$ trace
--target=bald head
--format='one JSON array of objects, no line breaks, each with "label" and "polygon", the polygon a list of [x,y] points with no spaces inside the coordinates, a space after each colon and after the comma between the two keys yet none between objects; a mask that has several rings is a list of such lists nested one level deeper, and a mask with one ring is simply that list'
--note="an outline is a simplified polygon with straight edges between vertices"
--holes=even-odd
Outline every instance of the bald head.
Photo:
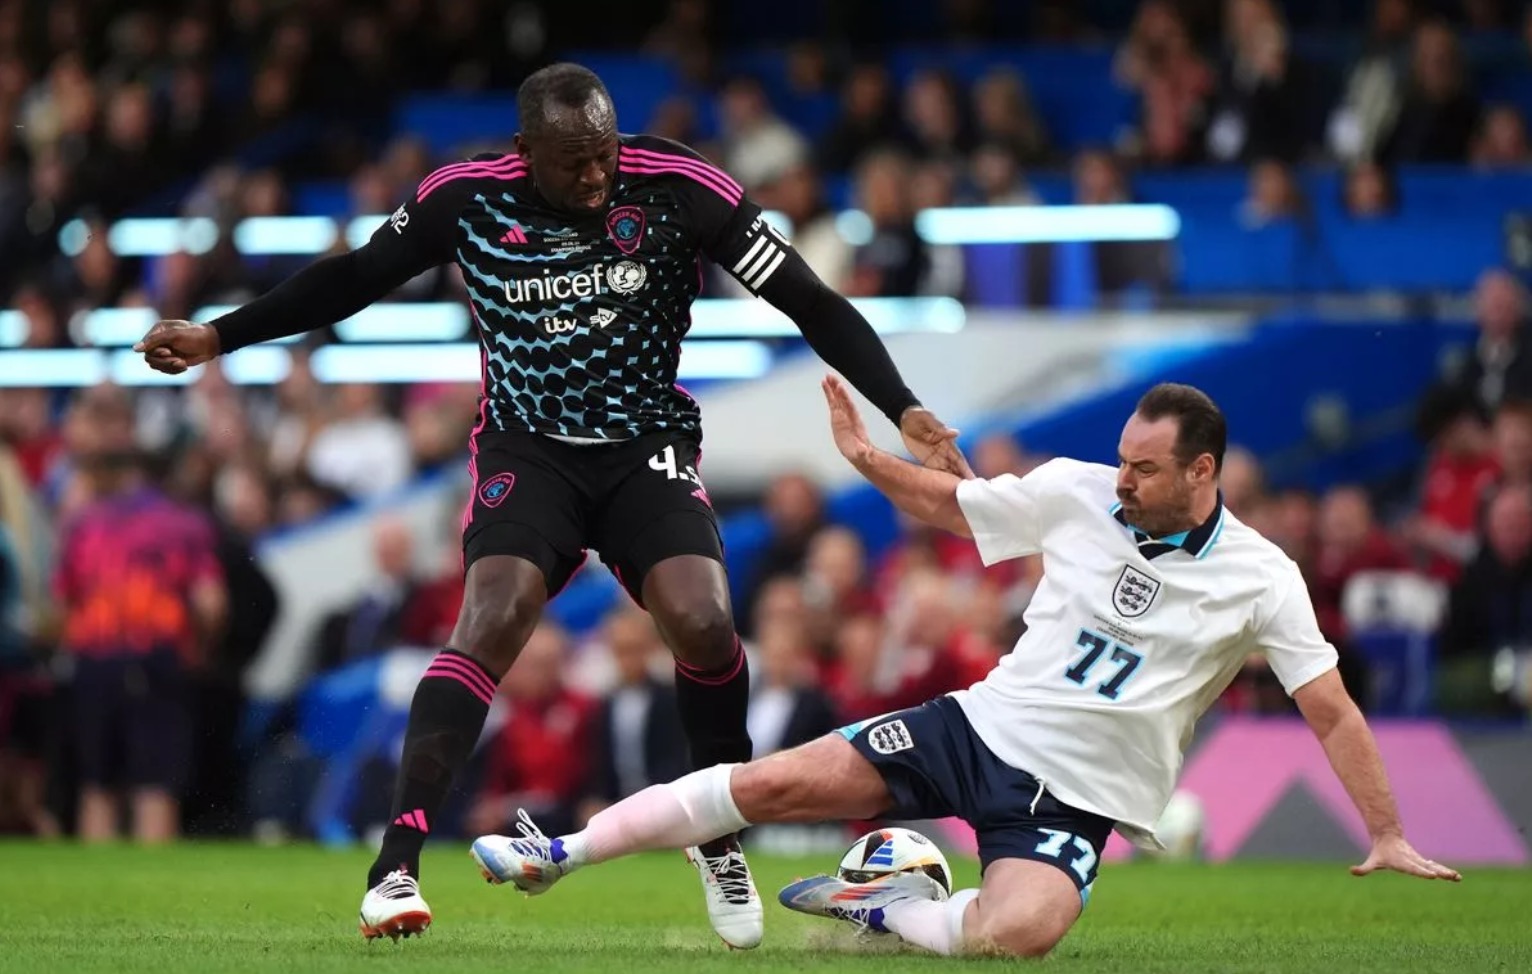
[{"label": "bald head", "polygon": [[615,111],[607,89],[594,73],[578,65],[561,62],[530,74],[517,93],[521,130],[515,137],[516,152],[527,163],[536,189],[553,208],[581,215],[602,213],[612,197],[618,163],[619,143]]}]

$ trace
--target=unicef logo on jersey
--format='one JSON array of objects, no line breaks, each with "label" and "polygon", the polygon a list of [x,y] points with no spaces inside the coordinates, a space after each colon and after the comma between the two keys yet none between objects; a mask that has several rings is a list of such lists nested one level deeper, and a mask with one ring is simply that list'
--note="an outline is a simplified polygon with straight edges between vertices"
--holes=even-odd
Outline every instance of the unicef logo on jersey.
[{"label": "unicef logo on jersey", "polygon": [[1113,595],[1113,606],[1120,615],[1126,618],[1133,618],[1143,615],[1151,606],[1161,587],[1161,582],[1129,566],[1125,566],[1117,582]]},{"label": "unicef logo on jersey", "polygon": [[545,305],[599,296],[610,293],[622,296],[632,295],[644,287],[647,280],[647,269],[642,263],[630,260],[621,260],[611,265],[599,264],[578,270],[555,273],[554,268],[544,267],[538,277],[520,278],[504,281],[503,289],[506,302],[513,306],[530,304]]},{"label": "unicef logo on jersey", "polygon": [[623,260],[609,267],[606,272],[608,287],[617,294],[626,296],[635,293],[645,285],[647,277],[646,267],[639,262]]}]

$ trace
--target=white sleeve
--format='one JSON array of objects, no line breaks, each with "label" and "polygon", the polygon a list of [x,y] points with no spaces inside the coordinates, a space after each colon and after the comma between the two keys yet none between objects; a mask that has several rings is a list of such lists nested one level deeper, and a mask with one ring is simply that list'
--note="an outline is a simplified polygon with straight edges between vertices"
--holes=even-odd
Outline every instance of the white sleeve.
[{"label": "white sleeve", "polygon": [[971,530],[982,561],[987,566],[1003,561],[1035,554],[1040,551],[1043,519],[1041,512],[1055,460],[1035,468],[1022,478],[1009,473],[990,479],[975,478],[961,481],[955,491],[959,506]]},{"label": "white sleeve", "polygon": [[1296,566],[1291,566],[1287,589],[1275,611],[1258,634],[1259,646],[1289,696],[1306,684],[1337,666],[1338,652],[1321,634],[1307,587]]}]

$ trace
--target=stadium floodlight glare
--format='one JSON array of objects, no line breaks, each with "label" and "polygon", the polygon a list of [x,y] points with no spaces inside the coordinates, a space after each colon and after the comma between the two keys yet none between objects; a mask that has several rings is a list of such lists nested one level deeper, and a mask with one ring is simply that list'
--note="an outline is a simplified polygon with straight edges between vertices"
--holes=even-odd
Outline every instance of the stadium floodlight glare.
[{"label": "stadium floodlight glare", "polygon": [[112,224],[107,233],[108,247],[120,257],[146,257],[161,256],[181,251],[195,255],[205,254],[213,249],[219,237],[218,227],[211,218],[200,217],[196,218],[128,218]]},{"label": "stadium floodlight glare", "polygon": [[[738,299],[705,299],[694,302],[689,338],[753,338],[798,337],[800,332],[790,319],[768,303],[757,299],[742,298]],[[935,332],[948,333],[960,331],[966,322],[966,313],[961,303],[953,298],[859,298],[851,301],[879,333]]]},{"label": "stadium floodlight glare", "polygon": [[221,359],[221,367],[226,378],[234,385],[271,385],[284,381],[292,370],[292,356],[287,349],[262,344],[239,349]]},{"label": "stadium floodlight glare", "polygon": [[1144,241],[1173,240],[1180,232],[1180,217],[1172,207],[1158,204],[1121,204],[1093,206],[1023,206],[946,208],[923,211],[916,216],[916,231],[925,241],[932,244],[979,244]]},{"label": "stadium floodlight glare", "polygon": [[78,344],[96,347],[113,347],[130,346],[139,340],[160,318],[154,309],[143,307],[125,307],[121,308],[104,308],[81,312],[75,315],[70,323],[70,331]]},{"label": "stadium floodlight glare", "polygon": [[[329,345],[313,350],[310,366],[316,378],[324,383],[385,382],[472,382],[480,379],[480,352],[477,343],[460,343],[365,346]],[[769,370],[772,362],[771,350],[760,342],[742,340],[699,343],[683,346],[678,378],[685,380],[758,378]]]},{"label": "stadium floodlight glare", "polygon": [[[1179,236],[1180,218],[1173,208],[1160,204],[1120,204],[1096,206],[1050,206],[956,207],[925,210],[916,216],[916,230],[928,243],[950,245],[1012,243],[1169,240]],[[342,235],[351,248],[361,247],[389,217],[369,213],[344,221],[344,227],[328,217],[308,216],[247,218],[234,227],[234,249],[247,254],[317,255],[331,248]],[[181,250],[196,254],[205,253],[218,241],[217,225],[210,219],[135,218],[116,222],[109,231],[108,245],[121,256],[157,256]],[[860,247],[873,240],[873,221],[862,211],[850,208],[835,215],[836,227],[845,242]],[[80,253],[88,239],[88,228],[76,219],[60,229],[59,245],[68,256]],[[763,218],[791,239],[793,224],[782,212],[767,210]]]},{"label": "stadium floodlight glare", "polygon": [[237,252],[248,255],[310,255],[322,253],[333,247],[339,236],[339,230],[334,220],[326,217],[257,217],[242,219],[235,227],[232,241]]},{"label": "stadium floodlight glare", "polygon": [[61,388],[93,386],[101,383],[108,377],[104,353],[95,349],[18,349],[0,353],[0,387]]},{"label": "stadium floodlight glare", "polygon": [[770,348],[759,341],[743,340],[726,340],[688,343],[683,341],[678,369],[678,379],[685,381],[754,379],[765,375],[771,368],[773,357]]},{"label": "stadium floodlight glare", "polygon": [[23,312],[12,310],[2,310],[0,314],[0,349],[20,348],[24,343],[30,332],[30,323]]},{"label": "stadium floodlight glare", "polygon": [[465,338],[471,321],[465,304],[451,302],[376,304],[336,324],[335,331],[341,341],[351,343],[408,342],[451,342]]},{"label": "stadium floodlight glare", "polygon": [[362,215],[354,218],[348,222],[345,233],[347,243],[353,249],[357,249],[366,244],[379,227],[388,220],[388,215]]}]

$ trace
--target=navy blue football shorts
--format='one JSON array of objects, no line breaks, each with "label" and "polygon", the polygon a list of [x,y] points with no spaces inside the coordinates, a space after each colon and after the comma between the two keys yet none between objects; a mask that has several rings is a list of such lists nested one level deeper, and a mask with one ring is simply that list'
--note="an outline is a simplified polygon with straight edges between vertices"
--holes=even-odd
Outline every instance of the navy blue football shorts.
[{"label": "navy blue football shorts", "polygon": [[879,771],[894,800],[885,817],[914,821],[958,816],[975,829],[982,869],[998,859],[1015,858],[1045,863],[1063,871],[1079,889],[1084,905],[1096,876],[1099,859],[1114,825],[1110,819],[1067,805],[1048,792],[1036,778],[999,760],[975,733],[957,701],[945,695],[917,707],[894,712],[842,728],[839,732]]}]

